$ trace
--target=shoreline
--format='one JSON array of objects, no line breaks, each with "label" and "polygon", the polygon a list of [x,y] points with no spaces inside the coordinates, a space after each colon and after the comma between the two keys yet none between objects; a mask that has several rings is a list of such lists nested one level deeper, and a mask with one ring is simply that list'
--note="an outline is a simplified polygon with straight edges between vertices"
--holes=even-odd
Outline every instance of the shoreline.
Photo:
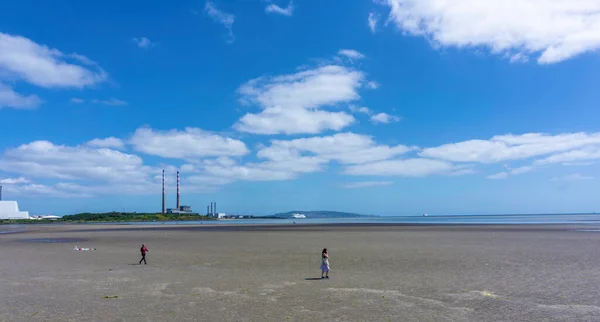
[{"label": "shoreline", "polygon": [[71,224],[110,225],[221,225],[307,225],[405,225],[520,225],[595,224],[600,225],[600,215],[592,213],[578,214],[515,215],[450,215],[420,216],[390,216],[318,218],[295,219],[291,218],[260,218],[262,217],[240,219],[236,218],[219,219],[213,218],[168,218],[154,219],[150,218],[128,219],[98,218],[90,220],[49,220],[13,220],[0,220],[0,226],[11,225],[62,225]]},{"label": "shoreline", "polygon": [[141,231],[189,232],[194,231],[219,232],[262,232],[295,231],[299,232],[306,231],[328,231],[339,232],[364,231],[379,232],[392,231],[419,232],[449,231],[462,232],[586,232],[591,233],[600,231],[600,225],[594,224],[562,224],[558,223],[538,224],[486,224],[482,223],[472,224],[434,223],[425,224],[421,223],[322,223],[300,224],[277,224],[273,223],[257,224],[176,224],[161,225],[138,223],[59,223],[55,224],[38,224],[29,226],[25,224],[5,226],[12,229],[0,229],[0,235],[11,235],[41,233],[47,232],[62,233],[80,233],[84,232],[91,233],[128,231],[132,232]]}]

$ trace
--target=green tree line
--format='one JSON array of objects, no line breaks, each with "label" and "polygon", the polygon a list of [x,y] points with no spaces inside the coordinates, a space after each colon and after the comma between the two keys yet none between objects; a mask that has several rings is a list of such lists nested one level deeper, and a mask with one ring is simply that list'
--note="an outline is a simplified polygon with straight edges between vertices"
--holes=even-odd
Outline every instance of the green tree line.
[{"label": "green tree line", "polygon": [[81,213],[70,215],[66,215],[61,218],[54,220],[43,219],[39,220],[19,219],[0,220],[0,223],[5,224],[31,224],[44,223],[77,222],[136,222],[159,221],[200,221],[215,220],[215,218],[196,214],[173,214],[151,213],[135,213],[113,212],[109,212],[107,213]]}]

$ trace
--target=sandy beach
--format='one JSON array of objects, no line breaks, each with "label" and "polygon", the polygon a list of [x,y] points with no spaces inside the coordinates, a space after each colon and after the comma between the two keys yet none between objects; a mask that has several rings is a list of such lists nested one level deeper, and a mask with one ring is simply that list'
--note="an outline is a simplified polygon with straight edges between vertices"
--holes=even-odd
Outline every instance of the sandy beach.
[{"label": "sandy beach", "polygon": [[[0,235],[0,287],[3,299],[0,303],[0,320],[5,321],[542,321],[600,321],[600,233],[579,231],[573,226],[386,226],[365,225],[213,227],[209,226],[33,225],[25,232]],[[332,269],[329,280],[319,280],[320,251],[324,247],[328,247]],[[147,265],[137,265],[141,243],[148,246]],[[97,249],[93,251],[72,251],[74,245]]]}]

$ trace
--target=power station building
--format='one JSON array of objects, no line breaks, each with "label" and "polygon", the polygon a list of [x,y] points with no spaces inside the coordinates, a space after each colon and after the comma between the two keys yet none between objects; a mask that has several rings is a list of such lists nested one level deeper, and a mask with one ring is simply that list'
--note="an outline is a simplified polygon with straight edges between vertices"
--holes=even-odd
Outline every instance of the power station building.
[{"label": "power station building", "polygon": [[176,208],[166,208],[165,181],[164,170],[162,170],[162,213],[175,214],[195,214],[190,206],[180,205],[180,174],[177,170],[177,193]]},{"label": "power station building", "polygon": [[20,211],[18,205],[17,201],[0,201],[0,219],[29,219],[29,213],[26,211]]},{"label": "power station building", "polygon": [[226,217],[226,213],[218,213],[217,210],[216,206],[216,202],[211,202],[207,207],[207,211],[206,216],[211,217],[213,217],[219,219],[224,218]]},{"label": "power station building", "polygon": [[167,208],[166,211],[169,214],[193,214],[192,208],[189,206],[181,206],[178,208]]},{"label": "power station building", "polygon": [[[177,183],[176,208],[166,208],[165,170],[162,170],[162,214],[179,214],[198,215],[198,213],[193,211],[190,206],[182,205],[180,203],[180,173],[181,172],[177,171]],[[228,216],[224,213],[217,212],[217,207],[216,202],[211,202],[207,207],[206,215],[210,217],[219,218],[225,218]]]},{"label": "power station building", "polygon": [[19,211],[18,201],[2,201],[2,186],[0,186],[0,219],[30,219],[28,211]]}]

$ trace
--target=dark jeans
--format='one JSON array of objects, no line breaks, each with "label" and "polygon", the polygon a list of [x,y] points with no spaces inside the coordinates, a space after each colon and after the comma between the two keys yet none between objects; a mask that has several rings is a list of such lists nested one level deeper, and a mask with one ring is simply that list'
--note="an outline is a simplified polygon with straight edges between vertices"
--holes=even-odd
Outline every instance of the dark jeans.
[{"label": "dark jeans", "polygon": [[142,258],[139,262],[140,265],[143,260],[145,264],[147,264],[145,256],[145,254],[142,254]]}]

